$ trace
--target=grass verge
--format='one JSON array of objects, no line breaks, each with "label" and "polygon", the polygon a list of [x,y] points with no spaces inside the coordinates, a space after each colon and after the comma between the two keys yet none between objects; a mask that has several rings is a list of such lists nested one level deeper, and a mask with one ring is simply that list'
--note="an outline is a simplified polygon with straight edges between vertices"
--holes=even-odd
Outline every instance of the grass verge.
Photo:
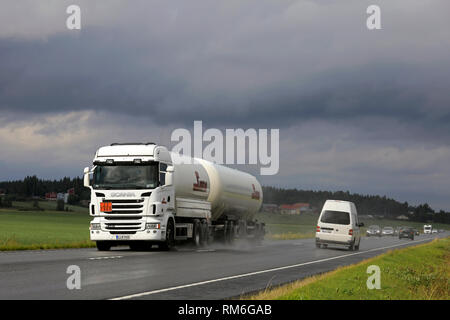
[{"label": "grass verge", "polygon": [[93,247],[96,243],[89,241],[89,222],[91,218],[88,214],[86,209],[82,208],[77,208],[73,212],[41,211],[23,211],[19,209],[0,209],[0,250],[21,250],[44,249],[71,248],[76,248]]},{"label": "grass verge", "polygon": [[[252,296],[243,297],[243,299],[260,300],[378,300],[450,300],[450,238],[435,240],[429,243],[407,248],[394,250],[351,266],[342,267],[330,272],[271,289],[271,288]],[[369,276],[366,268],[371,265],[376,265],[380,267],[381,273],[381,289],[368,289],[366,283]]]}]

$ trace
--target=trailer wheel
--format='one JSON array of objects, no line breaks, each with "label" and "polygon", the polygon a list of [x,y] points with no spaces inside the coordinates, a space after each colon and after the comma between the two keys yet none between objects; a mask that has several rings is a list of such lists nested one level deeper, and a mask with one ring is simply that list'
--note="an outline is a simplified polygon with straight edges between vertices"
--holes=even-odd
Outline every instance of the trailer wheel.
[{"label": "trailer wheel", "polygon": [[232,221],[228,221],[228,222],[226,225],[226,241],[228,244],[232,244],[234,242],[235,234],[234,230],[235,230],[234,226],[234,222]]},{"label": "trailer wheel", "polygon": [[257,222],[255,226],[256,226],[256,231],[254,237],[256,246],[257,245],[261,245],[264,237],[263,225],[261,223]]},{"label": "trailer wheel", "polygon": [[201,228],[200,239],[200,244],[203,246],[208,244],[209,238],[209,234],[208,225],[206,220],[202,220],[200,228]]},{"label": "trailer wheel", "polygon": [[244,239],[247,237],[247,224],[245,220],[239,220],[239,238]]},{"label": "trailer wheel", "polygon": [[199,220],[195,218],[194,222],[193,233],[193,237],[192,241],[193,243],[196,247],[200,247],[201,243],[201,224]]},{"label": "trailer wheel", "polygon": [[96,246],[98,251],[109,251],[111,249],[111,245],[108,242],[104,241],[96,241]]}]

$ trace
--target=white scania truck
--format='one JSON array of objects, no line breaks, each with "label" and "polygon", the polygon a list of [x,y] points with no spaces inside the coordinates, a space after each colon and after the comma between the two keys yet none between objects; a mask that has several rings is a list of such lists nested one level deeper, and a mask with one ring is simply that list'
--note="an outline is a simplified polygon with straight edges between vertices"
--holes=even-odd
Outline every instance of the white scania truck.
[{"label": "white scania truck", "polygon": [[150,143],[133,143],[121,144],[115,143],[98,149],[93,160],[93,167],[84,168],[84,185],[91,189],[90,214],[93,218],[90,225],[90,239],[96,242],[98,250],[104,251],[118,245],[129,245],[132,250],[140,249],[152,244],[158,244],[160,248],[169,249],[177,242],[190,241],[197,246],[205,245],[214,240],[229,243],[238,238],[259,242],[263,239],[265,232],[265,225],[253,219],[262,204],[262,188],[256,178],[249,174],[201,159],[182,157],[168,151],[166,147]]}]

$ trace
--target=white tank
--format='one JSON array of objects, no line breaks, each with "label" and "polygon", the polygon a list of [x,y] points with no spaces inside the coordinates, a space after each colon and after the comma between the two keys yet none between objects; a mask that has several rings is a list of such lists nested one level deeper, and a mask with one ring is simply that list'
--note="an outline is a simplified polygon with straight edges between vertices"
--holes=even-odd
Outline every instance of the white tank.
[{"label": "white tank", "polygon": [[202,159],[195,159],[189,164],[174,164],[174,184],[176,197],[187,198],[202,200],[211,202],[212,220],[217,220],[224,215],[232,215],[240,219],[251,220],[260,208],[262,203],[262,189],[260,184],[255,177],[247,173],[216,164]]}]

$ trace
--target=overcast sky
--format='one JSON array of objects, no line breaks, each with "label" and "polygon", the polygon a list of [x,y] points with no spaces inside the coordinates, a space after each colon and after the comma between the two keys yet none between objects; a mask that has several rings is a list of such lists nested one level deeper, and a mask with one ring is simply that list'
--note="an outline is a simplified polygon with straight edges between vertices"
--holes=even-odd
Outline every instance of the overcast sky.
[{"label": "overcast sky", "polygon": [[[2,0],[0,17],[0,180],[17,179],[33,173],[45,179],[80,175],[84,166],[89,165],[97,147],[117,141],[154,141],[169,145],[171,131],[176,128],[192,129],[194,120],[202,120],[204,128],[280,128],[280,170],[278,175],[258,177],[266,185],[325,190],[348,190],[356,193],[385,195],[414,204],[428,202],[433,208],[450,210],[450,64],[450,2],[446,0],[306,0],[140,1],[96,0],[70,1]],[[77,31],[66,29],[66,6],[76,3],[81,7],[82,29]],[[366,27],[366,9],[371,3],[381,6],[382,30],[369,31]]]}]

